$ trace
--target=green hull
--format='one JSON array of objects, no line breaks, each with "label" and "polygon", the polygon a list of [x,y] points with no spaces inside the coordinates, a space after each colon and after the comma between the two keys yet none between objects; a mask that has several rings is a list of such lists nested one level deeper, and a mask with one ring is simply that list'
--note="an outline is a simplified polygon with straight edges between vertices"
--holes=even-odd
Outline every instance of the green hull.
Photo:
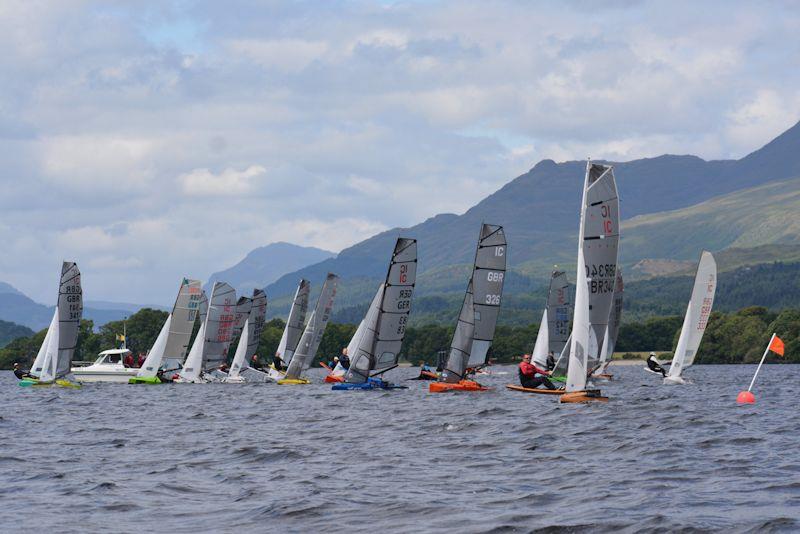
[{"label": "green hull", "polygon": [[566,381],[566,376],[552,376],[548,378],[551,379],[549,380],[556,382],[565,383]]},{"label": "green hull", "polygon": [[129,384],[160,384],[163,382],[157,377],[133,377],[129,379]]},{"label": "green hull", "polygon": [[76,389],[80,389],[81,385],[79,384],[68,381],[69,380],[58,379],[54,381],[45,382],[41,382],[36,379],[27,378],[22,380],[17,384],[21,387],[44,387],[55,386]]}]

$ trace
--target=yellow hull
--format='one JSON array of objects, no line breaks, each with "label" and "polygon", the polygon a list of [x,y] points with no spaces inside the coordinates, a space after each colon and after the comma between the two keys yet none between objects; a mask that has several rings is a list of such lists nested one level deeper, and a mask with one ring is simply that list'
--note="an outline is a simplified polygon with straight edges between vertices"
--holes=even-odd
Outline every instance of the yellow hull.
[{"label": "yellow hull", "polygon": [[277,384],[284,385],[301,385],[310,384],[311,382],[307,379],[302,378],[298,379],[285,379],[277,380]]},{"label": "yellow hull", "polygon": [[55,381],[45,382],[36,382],[32,384],[33,387],[37,387],[56,386],[76,389],[80,389],[81,385],[79,384],[68,381],[68,380],[59,379]]}]

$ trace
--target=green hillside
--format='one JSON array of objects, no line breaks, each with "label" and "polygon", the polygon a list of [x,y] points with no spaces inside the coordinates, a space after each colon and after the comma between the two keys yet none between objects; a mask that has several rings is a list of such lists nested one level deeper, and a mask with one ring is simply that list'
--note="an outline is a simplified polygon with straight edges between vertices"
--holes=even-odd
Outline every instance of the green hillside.
[{"label": "green hillside", "polygon": [[[621,231],[622,239],[620,250],[622,264],[632,264],[644,258],[667,258],[675,260],[696,260],[702,250],[718,251],[729,248],[741,249],[763,245],[790,244],[800,245],[800,179],[773,182],[711,199],[690,207],[677,210],[639,216],[623,222]],[[743,265],[749,260],[758,261],[759,250],[748,254],[737,250],[731,257],[738,256]],[[800,248],[793,247],[785,250],[790,255],[779,259],[797,259],[800,255]],[[775,247],[769,250],[773,258],[782,251]],[[762,262],[770,259],[761,258]]]}]

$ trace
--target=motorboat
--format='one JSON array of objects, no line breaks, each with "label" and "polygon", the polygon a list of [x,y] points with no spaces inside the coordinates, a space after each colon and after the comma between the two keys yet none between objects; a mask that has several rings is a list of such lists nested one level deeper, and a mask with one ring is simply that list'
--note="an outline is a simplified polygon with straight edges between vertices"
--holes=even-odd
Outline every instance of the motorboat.
[{"label": "motorboat", "polygon": [[139,369],[126,367],[123,363],[124,359],[131,351],[125,347],[118,349],[111,349],[100,352],[94,363],[88,366],[80,367],[72,367],[71,372],[77,382],[84,383],[100,382],[115,383],[128,383],[130,378],[135,377]]}]

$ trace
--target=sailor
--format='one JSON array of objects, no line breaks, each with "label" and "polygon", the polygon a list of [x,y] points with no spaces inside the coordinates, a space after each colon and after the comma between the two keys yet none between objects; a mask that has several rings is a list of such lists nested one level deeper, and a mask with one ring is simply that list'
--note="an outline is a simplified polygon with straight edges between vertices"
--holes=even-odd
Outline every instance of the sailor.
[{"label": "sailor", "polygon": [[350,360],[348,354],[348,350],[345,346],[342,350],[341,356],[339,360],[339,362],[341,365],[345,370],[349,370],[350,364]]},{"label": "sailor", "polygon": [[282,360],[280,352],[276,351],[275,355],[273,357],[273,365],[276,370],[281,371],[285,369],[285,366],[283,360]]},{"label": "sailor", "polygon": [[332,370],[333,369],[339,364],[340,360],[338,356],[334,356],[333,360],[330,363],[329,368],[330,366]]},{"label": "sailor", "polygon": [[257,354],[254,354],[251,359],[251,361],[250,366],[255,369],[259,369],[259,365],[258,358]]},{"label": "sailor", "polygon": [[546,366],[548,371],[553,371],[556,363],[555,360],[554,354],[551,350],[548,354],[546,361]]},{"label": "sailor", "polygon": [[649,369],[654,372],[661,373],[664,378],[667,374],[665,370],[657,359],[655,352],[650,352],[646,362]]},{"label": "sailor", "polygon": [[13,371],[15,375],[18,379],[22,379],[32,377],[28,372],[24,371],[20,368],[19,364],[15,362],[13,365]]},{"label": "sailor", "polygon": [[531,362],[531,354],[525,354],[519,366],[519,376],[521,385],[526,388],[535,389],[542,385],[547,389],[553,390],[557,389],[547,377],[551,373],[537,367]]}]

